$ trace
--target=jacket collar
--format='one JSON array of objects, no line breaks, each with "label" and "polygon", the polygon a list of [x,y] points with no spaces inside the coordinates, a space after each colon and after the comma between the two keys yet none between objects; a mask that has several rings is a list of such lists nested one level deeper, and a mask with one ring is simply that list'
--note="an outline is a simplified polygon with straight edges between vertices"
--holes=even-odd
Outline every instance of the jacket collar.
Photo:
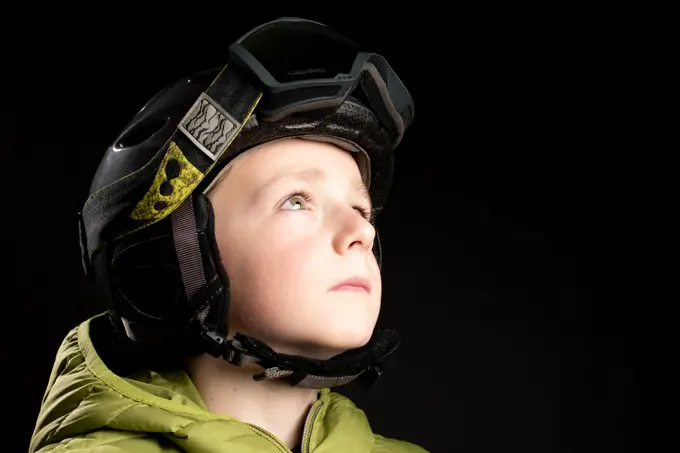
[{"label": "jacket collar", "polygon": [[[149,430],[171,434],[170,439],[188,451],[203,447],[203,439],[211,439],[210,444],[217,445],[238,438],[247,438],[252,444],[266,445],[273,451],[277,451],[277,438],[261,429],[230,417],[209,412],[202,398],[188,375],[181,369],[158,371],[146,370],[127,377],[118,376],[106,365],[96,350],[91,337],[91,328],[106,328],[106,317],[101,315],[84,322],[78,327],[77,346],[92,377],[103,384],[103,391],[117,394],[119,398],[127,399],[132,407],[126,411],[131,417],[118,417],[117,429],[134,430]],[[369,452],[373,445],[373,434],[365,414],[348,398],[327,388],[320,390],[319,398],[308,414],[308,433],[303,441],[305,450],[321,453],[338,451]],[[214,428],[209,431],[205,431],[209,425]],[[149,424],[145,419],[155,421]]]}]

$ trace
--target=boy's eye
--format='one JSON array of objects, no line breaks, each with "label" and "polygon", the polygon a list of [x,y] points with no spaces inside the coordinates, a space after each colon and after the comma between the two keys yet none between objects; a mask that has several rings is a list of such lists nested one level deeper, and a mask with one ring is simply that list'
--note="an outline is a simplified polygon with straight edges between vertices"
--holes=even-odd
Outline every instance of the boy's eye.
[{"label": "boy's eye", "polygon": [[306,208],[307,200],[303,196],[299,195],[295,195],[286,199],[282,205],[282,209],[291,210],[302,210]]},{"label": "boy's eye", "polygon": [[362,206],[354,206],[354,209],[361,214],[363,218],[369,222],[373,221],[372,220],[372,214],[370,210]]}]

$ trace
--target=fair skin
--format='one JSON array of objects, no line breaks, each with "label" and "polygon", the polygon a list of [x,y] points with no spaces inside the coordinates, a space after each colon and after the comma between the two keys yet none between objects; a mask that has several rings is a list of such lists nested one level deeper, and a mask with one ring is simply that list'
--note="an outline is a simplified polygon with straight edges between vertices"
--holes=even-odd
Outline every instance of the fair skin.
[{"label": "fair skin", "polygon": [[[325,359],[366,344],[371,337],[380,310],[381,282],[379,268],[372,252],[375,230],[360,211],[370,212],[370,202],[356,162],[350,153],[328,143],[296,139],[282,139],[266,143],[248,151],[233,162],[225,177],[208,193],[215,213],[215,232],[223,264],[230,278],[231,291],[229,320],[230,338],[238,331],[266,342],[277,352]],[[204,354],[187,360],[187,371],[210,411],[227,415],[266,429],[292,448],[300,444],[305,417],[318,395],[318,390],[297,388],[276,380],[256,382],[251,376],[263,369],[255,365],[237,367],[223,360]],[[371,285],[368,291],[354,287],[335,287],[351,277],[362,277]]]}]

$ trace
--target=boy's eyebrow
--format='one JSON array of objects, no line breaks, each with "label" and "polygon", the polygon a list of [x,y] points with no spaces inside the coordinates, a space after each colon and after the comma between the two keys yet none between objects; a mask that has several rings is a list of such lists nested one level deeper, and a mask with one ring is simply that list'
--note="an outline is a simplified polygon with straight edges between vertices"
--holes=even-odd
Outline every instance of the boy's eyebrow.
[{"label": "boy's eyebrow", "polygon": [[299,179],[311,182],[322,180],[326,179],[326,173],[319,169],[315,168],[311,168],[289,175],[285,175],[282,177],[292,177],[296,179]]},{"label": "boy's eyebrow", "polygon": [[[313,182],[326,179],[326,173],[318,168],[309,168],[292,174],[276,176],[269,181],[267,185],[269,185],[281,179],[288,178],[293,178],[309,182]],[[355,186],[356,191],[360,193],[372,206],[370,194],[363,181],[359,180]]]},{"label": "boy's eyebrow", "polygon": [[372,209],[372,200],[370,196],[370,194],[367,188],[362,180],[359,180],[356,189],[369,204],[369,208]]}]

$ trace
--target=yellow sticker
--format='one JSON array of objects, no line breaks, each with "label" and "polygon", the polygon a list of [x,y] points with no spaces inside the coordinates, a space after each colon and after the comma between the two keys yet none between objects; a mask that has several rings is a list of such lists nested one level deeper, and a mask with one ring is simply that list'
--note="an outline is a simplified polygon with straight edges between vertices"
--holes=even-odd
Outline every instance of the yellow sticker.
[{"label": "yellow sticker", "polygon": [[[130,216],[133,220],[150,221],[157,221],[164,218],[174,211],[192,192],[201,181],[204,175],[186,159],[182,151],[175,142],[171,142],[150,188],[143,198],[137,205]],[[162,184],[164,190],[165,196],[161,192]],[[169,172],[165,172],[170,162]]]}]

